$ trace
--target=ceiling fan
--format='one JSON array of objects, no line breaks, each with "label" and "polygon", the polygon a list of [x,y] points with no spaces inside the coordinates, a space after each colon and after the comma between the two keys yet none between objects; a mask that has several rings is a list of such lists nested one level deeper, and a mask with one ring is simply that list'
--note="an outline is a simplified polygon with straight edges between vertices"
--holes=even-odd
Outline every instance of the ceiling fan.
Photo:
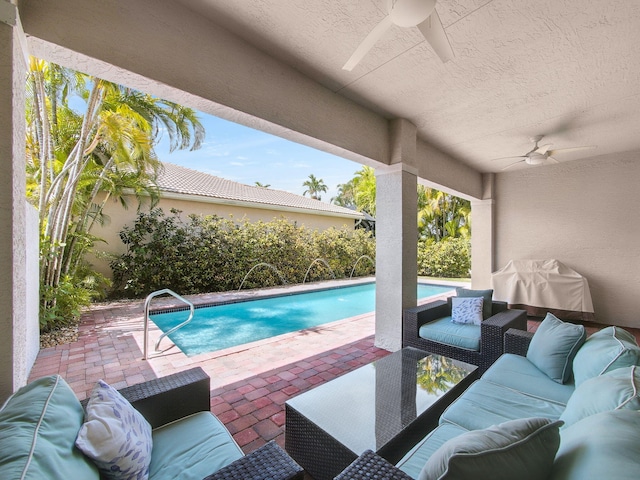
[{"label": "ceiling fan", "polygon": [[352,70],[392,25],[408,28],[417,26],[425,38],[442,61],[446,62],[453,58],[454,54],[440,19],[435,9],[436,0],[386,0],[388,15],[379,22],[361,43],[343,67],[344,70]]},{"label": "ceiling fan", "polygon": [[520,163],[525,163],[532,166],[541,165],[548,162],[553,163],[559,163],[559,161],[554,158],[554,155],[564,153],[588,149],[593,149],[597,146],[582,146],[557,149],[549,149],[553,144],[548,144],[539,146],[539,142],[543,139],[543,135],[538,135],[530,138],[530,141],[534,143],[533,148],[528,152],[520,156],[505,157],[493,159],[492,161],[510,159],[521,159],[506,166],[501,170],[506,170]]}]

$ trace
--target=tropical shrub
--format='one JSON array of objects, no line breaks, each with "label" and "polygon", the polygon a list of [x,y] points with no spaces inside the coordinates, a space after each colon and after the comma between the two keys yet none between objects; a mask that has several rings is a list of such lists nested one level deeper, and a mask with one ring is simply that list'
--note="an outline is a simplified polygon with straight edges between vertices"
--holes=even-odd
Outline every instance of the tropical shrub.
[{"label": "tropical shrub", "polygon": [[439,242],[429,241],[420,241],[418,245],[418,275],[425,276],[452,278],[466,278],[469,276],[471,267],[470,250],[470,241],[465,238],[453,238],[449,237],[444,240]]},{"label": "tropical shrub", "polygon": [[[332,229],[320,232],[297,225],[283,218],[267,222],[244,222],[238,225],[232,220],[215,216],[189,215],[185,221],[180,216],[180,211],[172,209],[169,216],[156,207],[148,213],[139,213],[133,226],[124,228],[119,234],[128,251],[111,261],[114,280],[113,297],[140,297],[158,289],[169,288],[183,294],[236,290],[241,286],[251,288],[279,285],[283,283],[302,283],[308,271],[307,280],[312,281],[332,278],[331,271],[339,278],[349,277],[356,261],[363,255],[375,258],[375,240],[364,230]],[[354,275],[368,275],[374,272],[373,262],[360,261]]]}]

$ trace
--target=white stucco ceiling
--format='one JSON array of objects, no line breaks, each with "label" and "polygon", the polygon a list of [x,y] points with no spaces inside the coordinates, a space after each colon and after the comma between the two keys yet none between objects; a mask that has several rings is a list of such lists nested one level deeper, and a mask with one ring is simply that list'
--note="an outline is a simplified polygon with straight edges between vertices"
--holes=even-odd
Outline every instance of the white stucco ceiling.
[{"label": "white stucco ceiling", "polygon": [[491,161],[498,157],[522,155],[531,149],[530,136],[545,134],[542,144],[551,143],[554,149],[596,144],[597,149],[557,155],[558,160],[567,161],[623,151],[640,150],[640,41],[640,1],[630,0],[439,0],[436,7],[455,53],[455,59],[443,65],[416,28],[407,29],[394,26],[350,73],[341,68],[368,32],[386,15],[385,0],[179,0],[181,3],[335,92],[389,118],[402,117],[416,124],[421,138],[482,172],[499,171],[511,161]]}]

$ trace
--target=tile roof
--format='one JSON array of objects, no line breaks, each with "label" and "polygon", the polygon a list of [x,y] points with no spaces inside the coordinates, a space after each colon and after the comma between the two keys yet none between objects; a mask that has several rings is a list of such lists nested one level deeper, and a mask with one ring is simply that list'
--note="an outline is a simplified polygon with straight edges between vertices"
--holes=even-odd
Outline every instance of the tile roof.
[{"label": "tile roof", "polygon": [[157,184],[161,192],[169,192],[181,195],[188,195],[199,196],[233,203],[254,204],[253,207],[268,206],[275,208],[301,210],[313,213],[352,218],[364,218],[361,213],[353,210],[280,190],[247,185],[236,182],[166,162],[162,162],[163,168],[158,175]]}]

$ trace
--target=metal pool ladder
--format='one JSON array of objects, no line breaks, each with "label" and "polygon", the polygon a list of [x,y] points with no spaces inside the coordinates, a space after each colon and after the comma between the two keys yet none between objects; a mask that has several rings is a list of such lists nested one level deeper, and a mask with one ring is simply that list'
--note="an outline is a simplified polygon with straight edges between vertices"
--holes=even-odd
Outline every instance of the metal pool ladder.
[{"label": "metal pool ladder", "polygon": [[183,302],[189,306],[190,312],[189,316],[186,321],[174,327],[162,334],[156,343],[155,348],[155,352],[159,352],[159,346],[162,339],[191,322],[194,315],[194,306],[191,302],[169,289],[163,289],[154,292],[148,295],[145,300],[144,307],[144,360],[148,360],[148,345],[149,313],[151,300],[156,297],[163,294],[168,294]]}]

